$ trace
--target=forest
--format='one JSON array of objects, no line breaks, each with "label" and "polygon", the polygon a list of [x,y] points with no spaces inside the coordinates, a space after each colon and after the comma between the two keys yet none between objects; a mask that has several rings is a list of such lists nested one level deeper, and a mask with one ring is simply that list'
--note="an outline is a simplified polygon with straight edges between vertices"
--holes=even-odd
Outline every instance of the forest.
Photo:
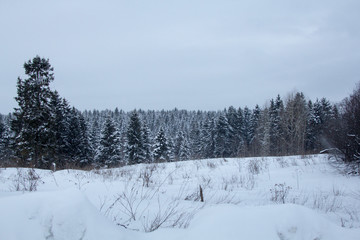
[{"label": "forest", "polygon": [[159,111],[137,109],[127,112],[117,108],[113,110],[91,110],[79,111],[74,107],[55,90],[51,89],[50,84],[55,80],[53,68],[48,59],[37,56],[23,65],[27,79],[18,78],[16,99],[18,106],[13,112],[6,115],[0,115],[0,165],[7,166],[33,167],[47,169],[54,167],[58,169],[70,168],[111,167],[143,163],[179,161],[192,159],[265,156],[304,155],[324,151],[338,155],[343,161],[357,163],[360,159],[360,85],[357,85],[352,94],[339,103],[331,103],[327,98],[307,99],[303,92],[293,92],[284,97],[278,95],[261,106],[257,105],[253,108],[231,106],[219,111],[193,111],[176,109]]}]

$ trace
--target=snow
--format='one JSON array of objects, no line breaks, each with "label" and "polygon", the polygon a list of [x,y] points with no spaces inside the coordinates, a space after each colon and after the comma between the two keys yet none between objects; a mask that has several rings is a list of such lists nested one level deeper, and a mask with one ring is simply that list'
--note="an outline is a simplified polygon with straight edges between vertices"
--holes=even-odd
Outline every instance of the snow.
[{"label": "snow", "polygon": [[[35,169],[40,178],[36,192],[14,191],[19,176],[25,176],[28,169],[0,169],[0,239],[12,240],[33,239],[110,239],[191,239],[264,239],[268,240],[297,239],[354,240],[360,237],[360,193],[359,176],[344,175],[333,166],[327,155],[304,156],[232,159],[211,159],[146,165],[142,164],[115,169],[86,171],[72,170],[53,171]],[[200,203],[198,194],[200,184],[203,188],[205,203]],[[277,188],[278,199],[273,195]],[[288,192],[281,191],[286,188]]]},{"label": "snow", "polygon": [[123,235],[122,231],[102,216],[99,212],[89,201],[84,194],[79,191],[70,189],[66,190],[46,192],[38,192],[14,196],[0,198],[0,211],[3,215],[0,219],[1,231],[1,239],[5,239],[9,240],[14,239],[68,239],[118,239]]},{"label": "snow", "polygon": [[290,204],[288,205],[272,205],[257,207],[240,207],[229,205],[222,205],[210,208],[202,211],[198,215],[193,221],[183,239],[239,239],[239,237],[249,240],[265,239],[269,240],[290,239],[326,239],[330,240],[347,239],[358,239],[359,231],[350,230],[346,230],[331,223],[311,210],[304,207]]}]

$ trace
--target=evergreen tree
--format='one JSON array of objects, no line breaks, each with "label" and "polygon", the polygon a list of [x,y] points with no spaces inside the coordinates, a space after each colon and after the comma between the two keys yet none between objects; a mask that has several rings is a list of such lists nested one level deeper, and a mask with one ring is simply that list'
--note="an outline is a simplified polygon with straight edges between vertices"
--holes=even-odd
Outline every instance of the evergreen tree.
[{"label": "evergreen tree", "polygon": [[178,161],[188,160],[190,156],[189,144],[187,139],[186,138],[185,134],[181,131],[179,131],[175,139],[175,141],[173,149],[174,158],[177,162]]},{"label": "evergreen tree", "polygon": [[242,137],[242,130],[243,124],[242,113],[241,109],[239,109],[239,113],[232,105],[231,107],[229,107],[226,113],[226,117],[228,121],[229,126],[228,141],[230,145],[229,147],[230,155],[234,157],[238,155],[236,154],[242,150],[240,149],[243,144]]},{"label": "evergreen tree", "polygon": [[280,95],[279,94],[274,102],[273,98],[270,102],[269,116],[270,126],[270,154],[273,155],[280,155],[283,153],[284,137],[283,128],[282,123],[283,125],[283,119],[282,119],[284,111],[284,107],[283,102],[280,97]]},{"label": "evergreen tree", "polygon": [[249,129],[249,140],[250,138],[249,147],[249,152],[250,156],[254,156],[257,155],[258,149],[260,149],[259,145],[258,130],[261,113],[261,110],[259,106],[257,104],[252,112],[250,120]]},{"label": "evergreen tree", "polygon": [[134,112],[131,115],[129,125],[127,131],[127,152],[128,164],[137,164],[143,162],[145,158],[143,143],[142,131],[141,122],[138,115],[136,111],[132,111]]},{"label": "evergreen tree", "polygon": [[332,117],[332,108],[330,102],[323,97],[319,102],[318,98],[314,104],[309,100],[308,107],[308,114],[306,134],[306,150],[312,152],[318,152],[324,148],[330,147],[330,144],[327,139],[328,139],[331,132],[329,128]]},{"label": "evergreen tree", "polygon": [[9,126],[5,123],[5,121],[4,117],[0,115],[0,166],[3,164],[8,164],[10,161],[11,156],[12,158],[12,152],[10,147],[11,145],[11,139]]},{"label": "evergreen tree", "polygon": [[195,121],[196,120],[191,120],[190,125],[190,129],[189,133],[191,149],[190,148],[191,154],[191,158],[196,159],[201,158],[203,157],[201,153],[202,144],[200,138],[200,130],[201,122]]},{"label": "evergreen tree", "polygon": [[[252,119],[252,114],[249,108],[247,107],[245,107],[243,111],[240,112],[242,112],[241,137],[241,141],[239,145],[239,149],[238,154],[244,156],[246,156],[248,151],[249,151],[250,145],[252,138],[252,131],[251,127],[252,127],[251,123]],[[239,109],[239,113],[240,111],[242,109]]]},{"label": "evergreen tree", "polygon": [[153,161],[152,157],[151,146],[152,146],[150,138],[150,131],[148,126],[146,122],[143,122],[141,131],[142,133],[142,139],[143,155],[142,153],[143,158],[143,162],[147,163],[151,163]]},{"label": "evergreen tree", "polygon": [[232,132],[228,123],[228,122],[227,118],[223,115],[221,115],[218,119],[217,124],[216,122],[215,139],[215,146],[214,153],[215,157],[219,158],[220,157],[228,157],[231,155],[231,151],[230,147],[231,145],[229,141],[229,136]]},{"label": "evergreen tree", "polygon": [[97,157],[99,154],[99,150],[101,134],[101,128],[97,119],[95,119],[92,124],[91,129],[89,135],[90,144],[92,156],[90,157],[94,160],[98,158]]},{"label": "evergreen tree", "polygon": [[173,151],[174,147],[174,141],[173,141],[171,136],[169,137],[167,137],[168,153],[168,162],[172,162],[175,161],[175,156]]},{"label": "evergreen tree", "polygon": [[88,126],[82,114],[81,113],[79,117],[80,135],[80,147],[79,145],[80,152],[79,159],[79,163],[81,167],[92,164],[94,160],[92,157],[93,155],[90,143],[90,138],[89,133]]},{"label": "evergreen tree", "polygon": [[66,151],[68,158],[64,164],[77,165],[78,165],[81,159],[82,153],[82,136],[80,122],[80,113],[74,108],[70,111],[66,136]]},{"label": "evergreen tree", "polygon": [[51,108],[51,124],[50,128],[52,140],[52,152],[53,150],[52,157],[53,155],[52,161],[56,164],[58,168],[65,166],[65,160],[68,156],[66,145],[67,141],[67,132],[69,125],[69,118],[71,110],[66,100],[61,98],[56,90],[51,96],[51,100],[50,104]]},{"label": "evergreen tree", "polygon": [[209,116],[207,120],[202,124],[200,134],[200,152],[202,157],[205,158],[212,158],[214,157],[215,147],[215,121],[212,116]]},{"label": "evergreen tree", "polygon": [[164,131],[162,127],[155,138],[154,151],[153,149],[154,155],[154,159],[156,162],[160,162],[169,161],[170,157],[169,156],[169,148],[167,139]]},{"label": "evergreen tree", "polygon": [[109,115],[106,119],[102,133],[102,136],[100,142],[99,154],[98,156],[97,163],[101,166],[115,166],[121,163],[120,145],[119,136],[118,130],[116,129],[115,125],[110,116]]},{"label": "evergreen tree", "polygon": [[189,160],[190,158],[190,152],[189,143],[186,137],[185,137],[182,144],[181,145],[179,152],[179,159],[180,161]]},{"label": "evergreen tree", "polygon": [[30,60],[24,64],[25,74],[29,77],[23,80],[19,76],[17,83],[17,97],[15,98],[19,106],[18,108],[15,108],[14,117],[12,121],[12,130],[14,133],[14,148],[16,155],[23,165],[29,165],[34,167],[47,168],[49,167],[49,153],[51,153],[52,143],[51,132],[49,131],[51,123],[51,110],[50,103],[52,94],[49,85],[54,79],[53,70],[48,60],[37,56],[32,60]]}]

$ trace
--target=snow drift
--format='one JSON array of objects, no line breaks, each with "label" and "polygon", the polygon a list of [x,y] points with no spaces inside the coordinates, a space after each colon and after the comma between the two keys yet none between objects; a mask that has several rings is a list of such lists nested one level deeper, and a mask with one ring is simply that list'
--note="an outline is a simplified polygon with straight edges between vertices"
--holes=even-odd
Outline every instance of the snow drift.
[{"label": "snow drift", "polygon": [[72,190],[67,190],[63,191],[43,192],[28,193],[22,195],[5,197],[0,198],[0,210],[1,214],[0,221],[0,239],[9,240],[33,240],[49,239],[60,240],[87,239],[91,240],[106,239],[119,239],[122,235],[120,229],[115,226],[101,215],[98,211],[87,199],[80,191]]},{"label": "snow drift", "polygon": [[182,239],[225,239],[230,240],[234,239],[259,240],[313,240],[320,240],[359,239],[360,230],[345,229],[337,226],[321,216],[314,211],[305,207],[291,204],[285,205],[272,205],[253,207],[241,207],[230,205],[223,205],[217,206],[204,210],[197,215],[191,224],[188,231]]},{"label": "snow drift", "polygon": [[221,239],[274,240],[292,239],[313,240],[355,240],[359,239],[360,229],[347,229],[339,227],[324,218],[314,211],[304,207],[290,204],[280,205],[272,205],[253,207],[241,207],[233,205],[221,205],[209,207],[199,212],[190,224],[189,228],[184,230],[176,229],[162,229],[152,233],[142,233],[132,232],[115,225],[103,217],[80,191],[72,190],[63,190],[65,191],[38,192],[0,198],[0,210],[2,214],[0,221],[0,239],[12,240],[33,239],[73,240],[84,239],[95,240],[102,239],[106,240],[117,239],[196,239],[216,240]]}]

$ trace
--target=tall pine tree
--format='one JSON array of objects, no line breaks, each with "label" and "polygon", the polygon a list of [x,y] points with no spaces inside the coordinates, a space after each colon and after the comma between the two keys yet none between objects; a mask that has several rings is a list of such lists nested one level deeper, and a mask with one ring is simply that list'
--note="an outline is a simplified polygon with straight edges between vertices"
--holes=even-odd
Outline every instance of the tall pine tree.
[{"label": "tall pine tree", "polygon": [[97,164],[103,167],[104,166],[110,167],[111,166],[115,166],[122,163],[121,161],[120,146],[120,138],[118,131],[115,126],[115,125],[110,116],[108,116],[104,124],[104,126],[100,142],[99,153],[97,160]]},{"label": "tall pine tree", "polygon": [[50,128],[51,126],[51,108],[50,104],[52,93],[49,85],[54,79],[53,69],[48,60],[37,56],[32,60],[30,60],[24,64],[25,73],[29,78],[23,80],[19,76],[17,83],[17,97],[15,97],[19,107],[15,108],[14,117],[12,121],[12,129],[14,133],[14,149],[17,157],[21,165],[44,168],[48,168],[50,164],[50,159],[53,145]]},{"label": "tall pine tree", "polygon": [[135,109],[131,115],[130,117],[130,121],[127,130],[127,144],[126,153],[127,151],[128,164],[136,164],[141,163],[143,162],[145,157],[143,156],[145,155],[144,150],[143,144],[142,129],[141,122],[137,113]]},{"label": "tall pine tree", "polygon": [[161,128],[158,133],[155,139],[154,150],[153,149],[154,155],[154,160],[157,162],[165,162],[170,160],[169,148],[167,139],[164,132],[163,128]]}]

